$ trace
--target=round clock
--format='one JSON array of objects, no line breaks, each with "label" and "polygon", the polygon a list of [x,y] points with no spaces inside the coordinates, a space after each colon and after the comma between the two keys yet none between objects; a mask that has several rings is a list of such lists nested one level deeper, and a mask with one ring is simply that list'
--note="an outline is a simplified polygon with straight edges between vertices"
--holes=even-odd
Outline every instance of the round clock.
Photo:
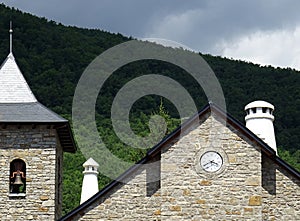
[{"label": "round clock", "polygon": [[222,167],[223,163],[223,159],[220,154],[214,151],[207,151],[201,156],[200,161],[200,165],[204,171],[209,172],[215,172],[219,170]]}]

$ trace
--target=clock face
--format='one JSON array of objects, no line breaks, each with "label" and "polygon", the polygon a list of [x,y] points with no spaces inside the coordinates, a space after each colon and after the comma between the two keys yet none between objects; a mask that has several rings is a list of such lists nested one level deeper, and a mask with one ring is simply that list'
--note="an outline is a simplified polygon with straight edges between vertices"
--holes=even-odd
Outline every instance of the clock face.
[{"label": "clock face", "polygon": [[215,172],[219,170],[222,166],[223,164],[223,160],[220,154],[214,151],[207,151],[202,155],[200,160],[200,164],[203,169],[204,170],[208,172]]}]

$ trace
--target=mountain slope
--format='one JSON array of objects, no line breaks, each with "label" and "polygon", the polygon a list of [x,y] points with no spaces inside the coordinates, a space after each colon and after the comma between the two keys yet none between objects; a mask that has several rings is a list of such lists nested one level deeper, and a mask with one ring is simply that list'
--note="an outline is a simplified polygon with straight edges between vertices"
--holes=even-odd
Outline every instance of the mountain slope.
[{"label": "mountain slope", "polygon": [[[9,21],[12,20],[14,33],[13,50],[18,64],[34,93],[39,101],[56,112],[70,119],[73,94],[80,76],[89,63],[102,52],[117,44],[130,40],[130,38],[118,34],[114,34],[98,30],[91,30],[73,27],[66,27],[60,24],[6,7],[2,4],[0,8],[0,60],[4,60],[8,53],[9,45]],[[228,112],[243,123],[244,114],[243,109],[246,104],[254,100],[260,99],[268,101],[275,105],[275,131],[281,156],[299,169],[300,155],[300,72],[295,70],[260,66],[240,61],[235,61],[209,55],[202,55],[212,68],[219,80],[224,91]],[[112,131],[110,119],[110,110],[112,101],[118,90],[130,80],[145,74],[161,74],[169,77],[181,83],[193,97],[199,109],[207,103],[206,97],[201,88],[188,73],[173,65],[163,62],[151,60],[147,61],[134,62],[121,68],[112,75],[105,84],[98,98],[96,107],[99,131],[106,137],[105,141],[115,154],[133,162],[142,156],[143,152],[122,149],[123,145]],[[79,203],[82,165],[85,158],[79,153],[75,155],[66,154],[64,165],[64,212],[68,211]],[[137,117],[146,118],[133,123],[140,134],[148,130],[146,123],[148,118],[142,114],[149,115],[157,110],[162,99],[157,96],[148,96],[135,103],[132,112],[132,118]],[[164,106],[172,117],[178,116],[178,112],[170,102],[163,100]],[[109,178],[101,177],[101,186],[108,182]]]}]

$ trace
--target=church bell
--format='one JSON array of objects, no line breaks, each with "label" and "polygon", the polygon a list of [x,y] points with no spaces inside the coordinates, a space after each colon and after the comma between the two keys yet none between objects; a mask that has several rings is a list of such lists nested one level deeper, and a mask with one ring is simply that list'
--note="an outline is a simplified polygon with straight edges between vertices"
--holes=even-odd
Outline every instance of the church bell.
[{"label": "church bell", "polygon": [[13,185],[23,185],[24,184],[21,179],[21,175],[19,174],[17,174],[14,182]]}]

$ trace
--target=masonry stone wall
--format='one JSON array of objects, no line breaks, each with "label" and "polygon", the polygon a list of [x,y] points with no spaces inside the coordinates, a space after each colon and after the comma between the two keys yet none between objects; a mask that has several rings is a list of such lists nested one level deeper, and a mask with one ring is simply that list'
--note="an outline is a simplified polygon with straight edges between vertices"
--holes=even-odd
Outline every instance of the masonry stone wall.
[{"label": "masonry stone wall", "polygon": [[296,179],[284,169],[272,163],[270,159],[266,158],[263,162],[263,167],[264,167],[262,180],[263,180],[262,197],[263,211],[262,209],[263,219],[266,220],[300,220],[300,181]]},{"label": "masonry stone wall", "polygon": [[[56,130],[48,126],[16,125],[4,125],[0,127],[0,178],[2,181],[0,183],[0,220],[56,220],[61,213],[58,204],[61,200],[60,197],[56,200],[58,190],[59,180],[58,172],[61,171],[56,169],[61,163],[61,157],[58,158],[56,154],[61,154],[61,148],[57,140]],[[9,190],[10,163],[15,159],[22,159],[26,164],[26,192],[25,196],[12,196]]]},{"label": "masonry stone wall", "polygon": [[[104,196],[84,211],[85,214],[79,214],[73,220],[176,220],[300,220],[300,197],[299,180],[295,180],[288,172],[280,168],[262,154],[260,150],[233,128],[229,128],[224,126],[212,116],[207,116],[206,120],[199,126],[187,132],[187,134],[176,140],[162,151],[160,165],[161,172],[157,177],[161,177],[160,188],[149,192],[149,186],[146,182],[148,169],[141,168],[127,180],[128,184],[121,184],[113,189],[110,193]],[[223,156],[224,166],[216,173],[205,172],[199,165],[199,160],[204,151],[216,150]],[[269,172],[263,171],[271,167],[275,167]],[[154,168],[153,173],[157,172]]]},{"label": "masonry stone wall", "polygon": [[[166,198],[162,208],[162,215],[170,220],[175,219],[179,220],[183,217],[187,220],[200,220],[204,219],[213,220],[240,220],[244,219],[261,220],[261,205],[258,201],[261,196],[260,180],[261,166],[261,154],[259,150],[248,143],[229,129],[210,117],[199,127],[188,134],[162,154],[162,174],[166,177],[162,177],[162,193]],[[198,167],[200,158],[202,153],[211,150],[218,151],[222,155],[224,163],[223,170],[215,174],[206,172]]]}]

